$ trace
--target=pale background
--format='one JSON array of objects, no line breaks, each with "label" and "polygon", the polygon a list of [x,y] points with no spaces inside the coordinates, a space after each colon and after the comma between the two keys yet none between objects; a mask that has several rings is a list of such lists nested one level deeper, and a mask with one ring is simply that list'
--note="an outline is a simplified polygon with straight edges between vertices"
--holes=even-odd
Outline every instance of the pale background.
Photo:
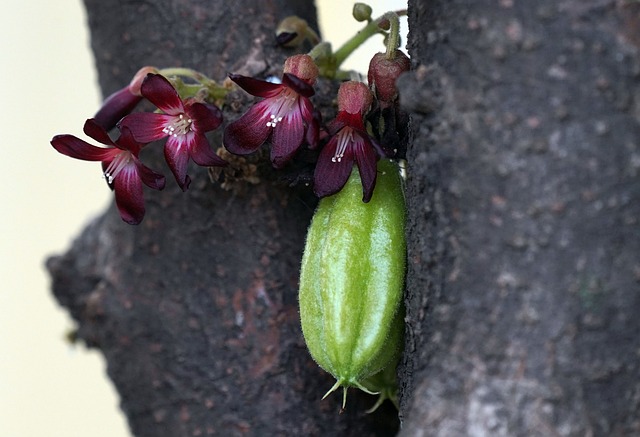
[{"label": "pale background", "polygon": [[[59,133],[71,133],[83,138],[82,125],[99,107],[100,99],[81,0],[67,0],[66,3],[37,0],[29,2],[14,2],[0,14],[0,151],[0,202],[1,206],[0,287],[0,437],[125,437],[130,435],[125,419],[119,409],[117,394],[106,376],[104,360],[99,353],[68,344],[64,337],[74,326],[73,322],[51,297],[49,279],[43,267],[46,256],[63,253],[87,222],[103,211],[112,196],[101,177],[99,164],[80,161],[58,155],[49,144],[51,137]],[[341,0],[319,0],[318,6],[324,37],[337,47],[362,25],[351,18],[352,2]],[[376,37],[344,66],[365,72],[371,54],[383,49],[380,37]],[[369,1],[376,17],[388,10],[406,8],[406,0]],[[406,18],[401,22],[406,36]]]}]

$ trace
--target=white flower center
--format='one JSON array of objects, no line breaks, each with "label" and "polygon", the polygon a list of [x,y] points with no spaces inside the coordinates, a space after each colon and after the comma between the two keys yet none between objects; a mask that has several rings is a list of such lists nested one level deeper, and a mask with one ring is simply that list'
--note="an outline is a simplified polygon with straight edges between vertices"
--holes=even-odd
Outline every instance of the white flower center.
[{"label": "white flower center", "polygon": [[348,145],[353,142],[354,134],[352,129],[348,127],[345,127],[336,134],[337,142],[336,150],[333,157],[331,158],[332,162],[341,162],[341,160],[344,156],[345,151]]},{"label": "white flower center", "polygon": [[285,87],[277,97],[273,98],[273,103],[269,107],[270,110],[269,119],[266,123],[266,126],[275,128],[279,122],[281,122],[285,116],[291,112],[297,102],[298,94],[293,90]]},{"label": "white flower center", "polygon": [[104,172],[104,176],[109,184],[112,184],[114,180],[123,169],[131,162],[132,158],[132,153],[125,151],[123,151],[116,156],[111,162]]},{"label": "white flower center", "polygon": [[178,117],[174,117],[174,119],[172,123],[165,126],[162,131],[166,134],[170,136],[177,137],[180,135],[186,135],[191,131],[191,127],[193,120],[187,117],[181,113]]}]

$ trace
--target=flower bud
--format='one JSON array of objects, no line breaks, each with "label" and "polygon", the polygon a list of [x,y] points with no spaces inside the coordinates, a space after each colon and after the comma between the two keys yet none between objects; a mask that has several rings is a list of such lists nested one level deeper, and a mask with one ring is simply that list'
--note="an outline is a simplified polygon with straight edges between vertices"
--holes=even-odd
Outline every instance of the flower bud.
[{"label": "flower bud", "polygon": [[143,81],[149,73],[156,74],[160,71],[156,67],[148,66],[143,67],[135,74],[128,87],[130,93],[136,96],[141,96],[141,86]]},{"label": "flower bud", "polygon": [[284,73],[289,73],[295,76],[311,85],[314,84],[318,76],[319,72],[318,68],[312,58],[305,54],[301,54],[292,56],[286,59],[284,65]]},{"label": "flower bud", "polygon": [[410,69],[410,60],[401,50],[395,50],[395,55],[393,59],[388,59],[386,53],[376,53],[369,63],[368,80],[370,86],[379,102],[381,107],[385,108],[393,105],[398,97],[398,93],[396,85],[396,81],[400,75]]},{"label": "flower bud", "polygon": [[373,99],[371,92],[364,83],[356,81],[349,81],[341,84],[338,93],[338,107],[339,111],[345,111],[351,114],[365,114],[371,106]]},{"label": "flower bud", "polygon": [[353,15],[355,19],[359,22],[367,21],[371,19],[372,9],[370,6],[364,3],[355,3],[353,9]]},{"label": "flower bud", "polygon": [[108,131],[114,128],[119,120],[131,112],[143,98],[140,89],[143,81],[149,73],[155,73],[158,71],[155,67],[145,66],[138,71],[128,85],[108,96],[105,100],[102,106],[94,116],[96,123]]},{"label": "flower bud", "polygon": [[388,31],[390,29],[391,25],[389,19],[385,18],[378,22],[378,27],[382,30]]}]

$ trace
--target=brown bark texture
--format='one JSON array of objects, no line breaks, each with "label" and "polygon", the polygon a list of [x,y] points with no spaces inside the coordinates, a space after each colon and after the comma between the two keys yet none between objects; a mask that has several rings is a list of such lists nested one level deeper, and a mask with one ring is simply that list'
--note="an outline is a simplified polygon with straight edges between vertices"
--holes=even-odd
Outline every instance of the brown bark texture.
[{"label": "brown bark texture", "polygon": [[[399,80],[402,105],[412,114],[407,159],[408,248],[406,346],[399,372],[402,436],[595,436],[640,434],[640,223],[640,4],[623,0],[409,0],[409,49],[414,70]],[[206,170],[191,167],[192,187],[184,194],[170,179],[164,192],[145,191],[147,215],[139,227],[124,225],[114,207],[92,222],[66,253],[48,260],[55,296],[78,322],[78,338],[103,352],[134,436],[248,435],[395,435],[399,425],[390,405],[372,415],[362,414],[375,398],[351,391],[345,413],[340,414],[340,395],[319,400],[334,381],[309,358],[300,331],[296,297],[299,265],[306,230],[316,202],[306,188],[293,189],[258,158],[258,182],[228,192],[209,180]],[[229,72],[258,76],[279,75],[287,52],[274,47],[273,31],[279,19],[294,13],[316,23],[312,1],[244,1],[160,0],[155,2],[102,0],[85,0],[100,82],[105,95],[125,85],[137,69],[144,65],[192,67],[220,80]],[[226,122],[234,120],[253,100],[242,92],[233,92],[224,108]],[[315,103],[330,117],[335,87],[326,81],[319,83]],[[155,169],[162,166],[161,147],[151,148],[145,158]],[[211,134],[211,144],[220,145],[221,129]]]},{"label": "brown bark texture", "polygon": [[415,70],[400,79],[402,101],[412,113],[412,138],[408,155],[408,222],[407,336],[402,383],[403,436],[640,436],[640,57],[640,4],[627,1],[542,0],[538,1],[502,0],[488,1],[434,0],[412,2],[409,10],[410,50]]}]

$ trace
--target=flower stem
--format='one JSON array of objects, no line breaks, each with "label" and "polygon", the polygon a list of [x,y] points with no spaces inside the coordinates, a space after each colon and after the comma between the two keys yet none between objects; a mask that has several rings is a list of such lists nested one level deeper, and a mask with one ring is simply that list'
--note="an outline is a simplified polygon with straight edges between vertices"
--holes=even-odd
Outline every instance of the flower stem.
[{"label": "flower stem", "polygon": [[386,55],[386,60],[393,60],[396,56],[395,52],[399,46],[399,42],[400,38],[399,33],[400,29],[399,22],[399,17],[395,12],[391,12],[386,15],[389,15],[390,28],[389,33],[387,38]]},{"label": "flower stem", "polygon": [[166,77],[169,76],[179,76],[191,78],[201,83],[207,82],[212,80],[203,74],[195,70],[187,68],[180,68],[176,67],[174,68],[169,68],[161,69],[159,73]]},{"label": "flower stem", "polygon": [[379,24],[385,20],[389,20],[391,24],[391,30],[394,31],[394,16],[396,23],[396,29],[395,44],[398,43],[399,16],[406,15],[406,10],[401,10],[394,12],[388,12],[376,19],[370,21],[366,26],[350,39],[341,46],[334,54],[336,62],[336,67],[339,67],[353,51],[354,51],[363,43],[372,36],[380,31]]},{"label": "flower stem", "polygon": [[218,100],[224,99],[229,91],[227,87],[220,85],[205,75],[193,69],[175,67],[162,69],[158,72],[166,77],[184,77],[192,79],[198,82],[198,84],[186,84],[179,79],[175,81],[174,85],[182,98],[204,96],[203,99],[214,103]]}]

